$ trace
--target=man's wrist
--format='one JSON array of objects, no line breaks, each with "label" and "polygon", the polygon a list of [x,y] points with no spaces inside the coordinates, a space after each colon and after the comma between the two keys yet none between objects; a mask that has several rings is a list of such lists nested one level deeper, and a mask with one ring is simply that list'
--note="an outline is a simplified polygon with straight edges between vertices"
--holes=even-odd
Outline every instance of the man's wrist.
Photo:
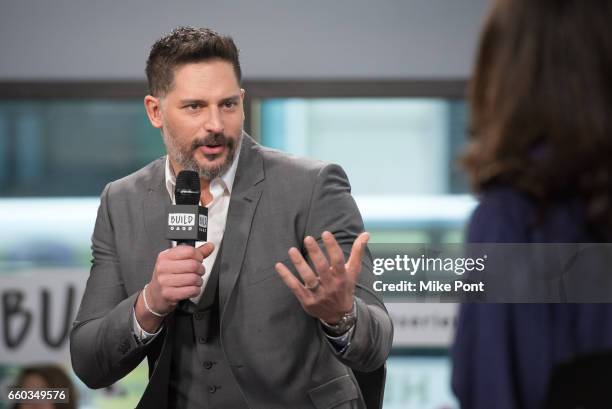
[{"label": "man's wrist", "polygon": [[142,291],[142,297],[144,304],[146,310],[153,315],[159,318],[162,318],[168,315],[168,312],[163,313],[155,311],[156,310],[152,309],[147,300],[147,290],[148,284],[145,284],[145,285]]},{"label": "man's wrist", "polygon": [[353,298],[353,304],[352,309],[348,312],[342,315],[338,321],[334,323],[330,323],[325,321],[326,320],[319,319],[325,332],[333,337],[338,337],[343,335],[347,333],[354,327],[357,319],[357,313],[356,302]]},{"label": "man's wrist", "polygon": [[135,316],[137,322],[142,329],[149,333],[156,333],[161,326],[165,318],[156,316],[150,313],[144,305],[144,299],[142,290],[137,298],[136,303],[134,306]]},{"label": "man's wrist", "polygon": [[145,344],[156,336],[162,331],[163,325],[162,325],[153,333],[148,332],[141,327],[136,317],[136,310],[133,306],[132,316],[133,322],[133,332],[135,336],[137,343],[141,344]]}]

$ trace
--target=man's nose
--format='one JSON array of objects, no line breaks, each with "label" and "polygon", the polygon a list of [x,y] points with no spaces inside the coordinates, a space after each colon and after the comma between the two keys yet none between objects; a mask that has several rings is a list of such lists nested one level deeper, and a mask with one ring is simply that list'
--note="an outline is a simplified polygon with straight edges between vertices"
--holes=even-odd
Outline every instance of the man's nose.
[{"label": "man's nose", "polygon": [[204,125],[207,131],[211,133],[222,133],[224,129],[223,121],[220,110],[215,107],[210,109],[210,115],[208,116]]}]

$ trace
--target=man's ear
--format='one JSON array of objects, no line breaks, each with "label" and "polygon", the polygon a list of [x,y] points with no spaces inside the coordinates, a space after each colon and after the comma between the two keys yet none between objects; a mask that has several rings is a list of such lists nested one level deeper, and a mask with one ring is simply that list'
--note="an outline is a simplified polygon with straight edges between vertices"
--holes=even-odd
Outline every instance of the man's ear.
[{"label": "man's ear", "polygon": [[243,120],[245,120],[244,105],[244,99],[246,91],[242,88],[240,90],[240,97],[243,113]]},{"label": "man's ear", "polygon": [[153,127],[157,128],[161,128],[163,124],[161,113],[161,100],[151,95],[147,95],[144,99],[144,104],[147,115]]}]

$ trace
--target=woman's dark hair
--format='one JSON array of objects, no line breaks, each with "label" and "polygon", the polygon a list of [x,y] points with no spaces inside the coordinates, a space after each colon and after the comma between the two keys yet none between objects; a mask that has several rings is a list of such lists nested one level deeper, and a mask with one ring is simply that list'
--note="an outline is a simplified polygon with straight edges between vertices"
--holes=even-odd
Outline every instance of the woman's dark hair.
[{"label": "woman's dark hair", "polygon": [[509,184],[535,198],[542,208],[558,197],[578,195],[585,200],[588,224],[602,231],[612,232],[612,0],[498,0],[494,4],[482,31],[474,72],[469,89],[471,142],[461,162],[469,173],[474,190],[479,191],[493,183]]}]

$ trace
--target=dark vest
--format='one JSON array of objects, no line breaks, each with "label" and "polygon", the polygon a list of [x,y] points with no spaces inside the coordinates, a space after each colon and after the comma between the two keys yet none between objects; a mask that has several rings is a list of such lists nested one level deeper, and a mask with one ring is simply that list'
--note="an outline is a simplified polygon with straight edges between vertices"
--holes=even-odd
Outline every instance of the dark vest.
[{"label": "dark vest", "polygon": [[197,305],[190,301],[183,301],[175,311],[175,322],[173,334],[167,334],[174,337],[168,389],[168,408],[203,409],[248,409],[247,404],[220,347],[220,322],[218,284],[222,248],[220,248],[204,292]]}]

